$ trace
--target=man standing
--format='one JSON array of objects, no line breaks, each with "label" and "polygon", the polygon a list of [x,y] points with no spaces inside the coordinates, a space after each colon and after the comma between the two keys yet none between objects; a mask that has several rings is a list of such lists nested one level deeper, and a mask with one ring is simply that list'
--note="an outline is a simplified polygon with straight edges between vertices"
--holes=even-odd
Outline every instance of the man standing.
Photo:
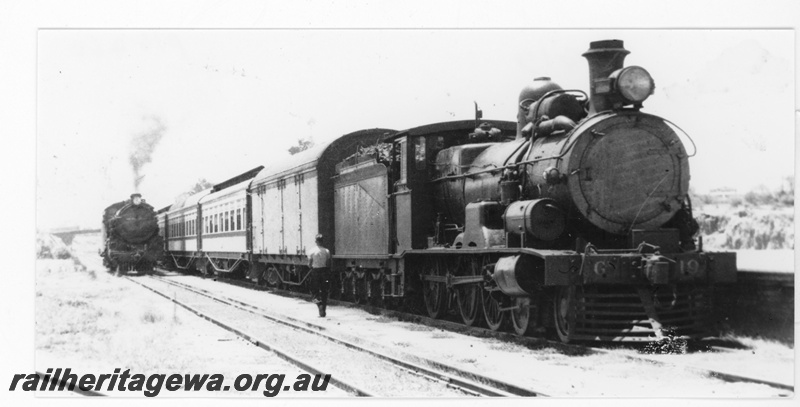
[{"label": "man standing", "polygon": [[330,281],[330,272],[331,256],[329,250],[323,247],[323,236],[319,234],[315,238],[316,247],[312,248],[308,254],[309,262],[309,266],[311,270],[309,278],[309,283],[313,297],[313,301],[317,304],[319,312],[319,317],[326,317],[326,310]]}]

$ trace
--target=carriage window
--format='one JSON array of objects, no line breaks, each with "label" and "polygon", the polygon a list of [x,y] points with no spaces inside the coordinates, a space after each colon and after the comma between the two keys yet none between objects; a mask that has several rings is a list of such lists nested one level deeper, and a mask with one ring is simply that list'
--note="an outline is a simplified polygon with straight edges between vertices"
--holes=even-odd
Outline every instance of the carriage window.
[{"label": "carriage window", "polygon": [[218,214],[215,214],[214,217],[213,225],[214,227],[213,233],[217,233],[219,228],[219,224],[218,220],[219,220]]},{"label": "carriage window", "polygon": [[237,230],[241,230],[241,209],[237,209],[236,212],[236,228]]},{"label": "carriage window", "polygon": [[228,217],[228,213],[226,210],[223,215],[224,217],[224,231],[228,231],[229,229]]},{"label": "carriage window", "polygon": [[417,137],[415,141],[415,160],[416,164],[415,168],[418,170],[424,170],[426,162],[426,146],[424,137]]},{"label": "carriage window", "polygon": [[230,230],[235,230],[234,213],[234,212],[232,209],[229,214],[230,216]]}]

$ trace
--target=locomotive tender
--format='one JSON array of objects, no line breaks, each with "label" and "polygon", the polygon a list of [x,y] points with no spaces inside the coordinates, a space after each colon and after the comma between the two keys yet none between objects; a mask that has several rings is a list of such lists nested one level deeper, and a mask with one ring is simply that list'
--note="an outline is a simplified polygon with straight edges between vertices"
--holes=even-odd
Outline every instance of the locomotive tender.
[{"label": "locomotive tender", "polygon": [[418,303],[435,319],[453,309],[466,325],[484,323],[495,331],[509,323],[518,334],[553,332],[563,341],[650,341],[668,333],[697,338],[711,333],[714,286],[735,281],[735,254],[706,252],[694,239],[698,227],[690,211],[688,155],[672,123],[641,111],[643,102],[653,93],[654,83],[648,72],[639,66],[623,67],[626,51],[621,40],[595,41],[585,53],[590,69],[590,93],[563,89],[548,78],[538,78],[520,93],[517,121],[458,121],[433,124],[400,131],[377,129],[358,131],[300,153],[285,162],[250,171],[159,211],[158,218],[170,263],[178,268],[216,274],[232,274],[274,286],[304,287],[309,271],[305,254],[321,232],[333,254],[333,271],[339,275],[337,291],[347,299],[391,305]]},{"label": "locomotive tender", "polygon": [[109,270],[121,274],[126,274],[133,271],[137,272],[150,273],[157,261],[161,258],[163,246],[162,238],[159,234],[155,209],[141,198],[141,194],[133,193],[130,199],[113,204],[104,210],[101,230],[104,247],[100,254],[104,264]]}]

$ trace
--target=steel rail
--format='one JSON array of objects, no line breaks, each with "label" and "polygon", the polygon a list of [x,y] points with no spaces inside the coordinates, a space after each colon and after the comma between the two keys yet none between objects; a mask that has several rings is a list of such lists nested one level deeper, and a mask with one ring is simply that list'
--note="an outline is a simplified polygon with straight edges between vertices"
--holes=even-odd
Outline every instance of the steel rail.
[{"label": "steel rail", "polygon": [[[706,368],[690,364],[660,360],[642,355],[630,355],[622,354],[622,356],[630,360],[637,361],[643,361],[664,366],[669,366],[683,368],[700,375],[717,379],[727,382],[740,382],[766,385],[775,388],[794,392],[794,385],[745,376]],[[595,352],[614,355],[620,354],[612,350],[592,347],[586,347]]]},{"label": "steel rail", "polygon": [[[232,332],[246,340],[263,349],[274,353],[281,358],[291,363],[312,374],[324,374],[321,370],[315,367],[311,364],[275,346],[262,341],[250,334],[234,327],[227,323],[223,322],[219,319],[211,316],[207,313],[202,312],[154,288],[128,277],[124,278],[147,289],[167,299],[200,317],[217,325],[228,331]],[[335,378],[331,375],[330,382],[336,386],[349,392],[356,394],[357,396],[376,397],[374,393],[363,389]]]},{"label": "steel rail", "polygon": [[370,355],[420,375],[446,383],[451,386],[478,395],[497,397],[520,396],[528,397],[537,396],[548,396],[542,392],[534,391],[509,383],[464,370],[438,362],[419,357],[413,357],[430,366],[434,366],[437,370],[426,367],[420,364],[406,361],[400,359],[324,332],[326,328],[321,326],[285,316],[281,317],[268,314],[266,310],[231,298],[214,294],[209,291],[156,276],[150,276],[150,278],[202,295],[219,302],[298,330],[316,335],[351,349],[366,353]]},{"label": "steel rail", "polygon": [[[448,330],[478,337],[489,337],[504,341],[517,343],[527,347],[535,347],[550,346],[565,352],[584,355],[594,353],[611,354],[621,356],[633,361],[642,361],[662,366],[680,367],[700,375],[728,382],[736,382],[760,384],[783,390],[794,391],[794,385],[739,375],[682,363],[660,360],[642,355],[632,355],[623,353],[616,350],[576,344],[567,344],[542,338],[520,336],[513,333],[496,331],[478,327],[469,327],[460,323],[444,320],[434,319],[424,316],[386,309],[369,305],[362,305],[336,300],[329,300],[329,304],[339,305],[361,309],[372,314],[379,314],[400,320]],[[264,289],[251,283],[234,280],[222,279],[221,281],[242,287],[267,291],[280,295],[307,298],[308,294],[282,290],[274,288]]]}]

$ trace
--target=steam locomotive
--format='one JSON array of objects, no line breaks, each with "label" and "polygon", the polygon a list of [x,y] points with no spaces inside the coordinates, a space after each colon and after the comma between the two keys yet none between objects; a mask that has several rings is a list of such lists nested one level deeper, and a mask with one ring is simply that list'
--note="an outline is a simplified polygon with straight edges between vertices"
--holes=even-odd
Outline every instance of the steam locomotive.
[{"label": "steam locomotive", "polygon": [[169,264],[175,268],[245,278],[272,286],[305,288],[309,272],[306,253],[320,232],[333,253],[333,270],[338,275],[336,291],[345,299],[389,306],[417,306],[434,319],[453,315],[467,325],[485,324],[492,330],[511,328],[520,335],[552,333],[563,341],[650,341],[671,334],[693,338],[713,334],[713,297],[715,286],[736,281],[735,253],[706,252],[694,237],[698,229],[689,200],[689,158],[675,124],[640,110],[654,90],[654,80],[644,68],[622,64],[628,52],[620,40],[594,41],[583,55],[589,62],[590,92],[564,89],[548,78],[538,78],[520,92],[517,121],[473,120],[438,123],[405,130],[373,129],[351,133],[267,167],[258,167],[157,212]]},{"label": "steam locomotive", "polygon": [[100,254],[106,267],[111,271],[121,274],[131,272],[148,273],[152,272],[157,260],[161,258],[163,246],[162,236],[158,233],[158,227],[154,208],[143,200],[140,193],[133,193],[130,199],[113,204],[104,210],[101,229],[104,246]]}]

